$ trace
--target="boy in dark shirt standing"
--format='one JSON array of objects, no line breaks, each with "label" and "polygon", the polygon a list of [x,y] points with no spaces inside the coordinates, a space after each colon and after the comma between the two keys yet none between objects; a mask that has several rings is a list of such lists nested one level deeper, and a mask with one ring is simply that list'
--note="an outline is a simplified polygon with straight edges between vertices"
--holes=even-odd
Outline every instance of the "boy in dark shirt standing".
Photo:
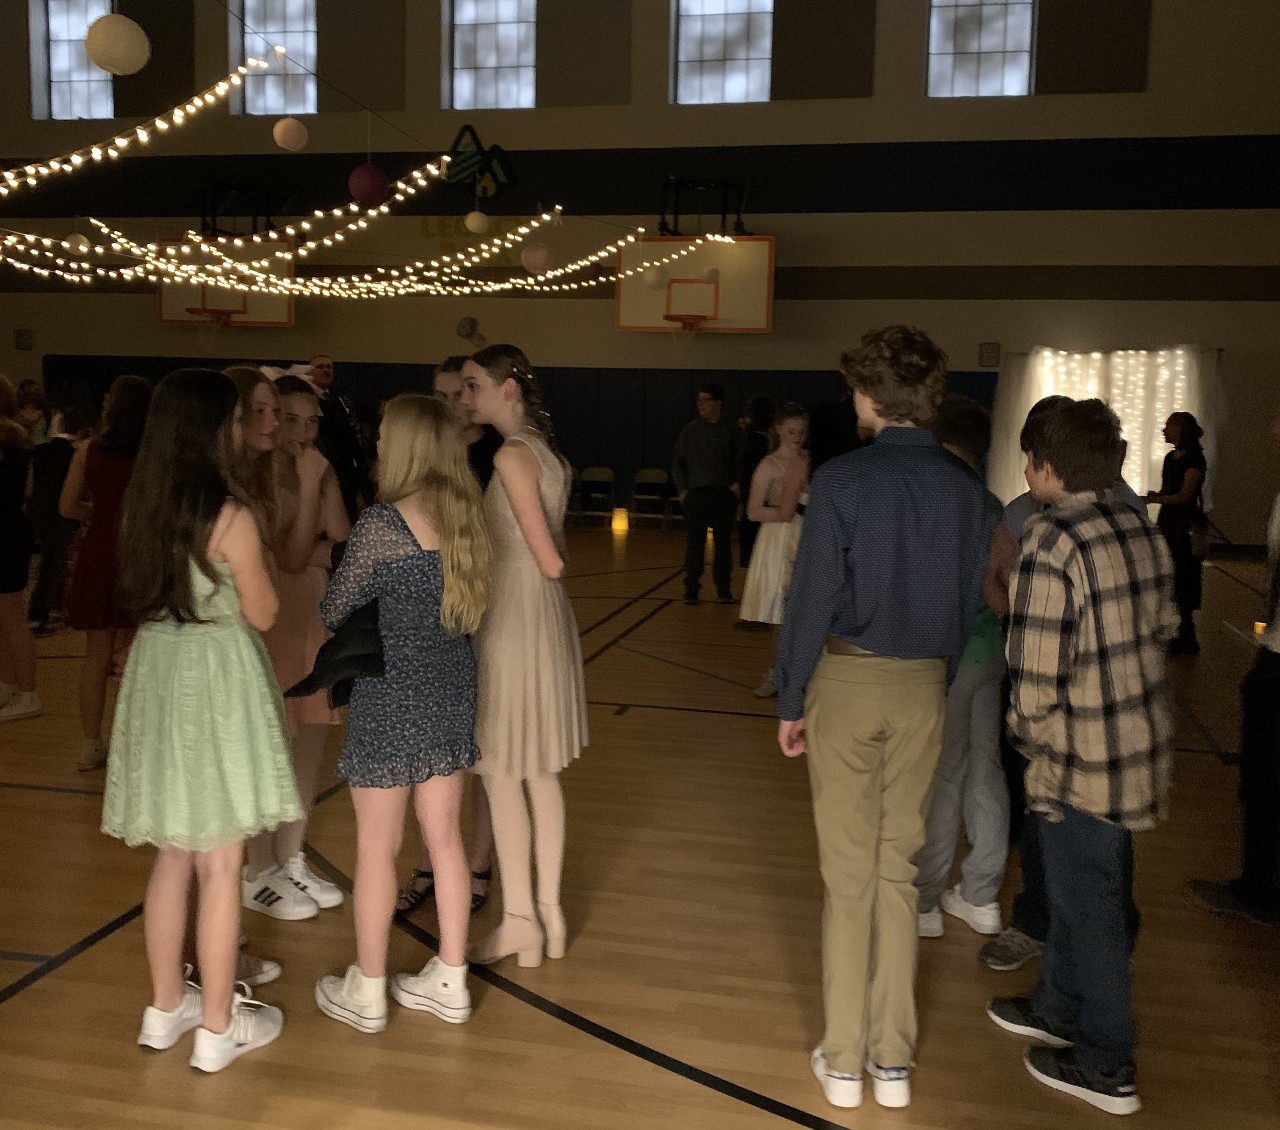
[{"label": "boy in dark shirt standing", "polygon": [[830,1103],[847,1109],[861,1104],[864,1065],[881,1106],[907,1106],[917,1032],[914,991],[918,906],[913,858],[924,842],[928,794],[940,752],[948,668],[958,661],[977,617],[992,528],[980,480],[927,430],[946,388],[946,357],[925,334],[908,326],[892,326],[867,336],[842,362],[861,424],[877,437],[869,446],[826,462],[813,481],[780,638],[778,692],[779,744],[787,756],[807,755],[825,896],[823,919],[824,1038],[811,1055],[811,1067]]}]

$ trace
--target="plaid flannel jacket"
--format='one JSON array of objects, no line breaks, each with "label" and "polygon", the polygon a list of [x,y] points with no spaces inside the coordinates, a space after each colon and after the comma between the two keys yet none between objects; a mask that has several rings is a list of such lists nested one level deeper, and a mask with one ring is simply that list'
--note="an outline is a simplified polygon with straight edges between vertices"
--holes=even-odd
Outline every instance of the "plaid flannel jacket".
[{"label": "plaid flannel jacket", "polygon": [[1108,491],[1074,493],[1026,523],[1018,567],[1011,581],[1011,616],[1007,653],[1012,682],[1010,726],[1030,762],[1025,776],[1029,807],[1052,817],[1065,805],[1133,830],[1150,828],[1166,817],[1172,723],[1167,698],[1164,651],[1179,622],[1173,599],[1173,565],[1163,537],[1156,527]]}]

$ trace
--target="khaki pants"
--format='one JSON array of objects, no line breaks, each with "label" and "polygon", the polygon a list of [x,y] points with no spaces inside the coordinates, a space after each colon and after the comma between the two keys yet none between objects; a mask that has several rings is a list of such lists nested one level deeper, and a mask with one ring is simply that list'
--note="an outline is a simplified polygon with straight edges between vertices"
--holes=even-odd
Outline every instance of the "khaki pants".
[{"label": "khaki pants", "polygon": [[944,714],[945,662],[824,654],[809,685],[806,702],[807,755],[825,895],[823,920],[824,1054],[831,1070],[859,1075],[867,1058],[885,1067],[906,1067],[913,1062],[917,1029],[914,1001],[914,980],[917,945],[917,897],[913,857],[923,845],[932,778],[939,759]]}]

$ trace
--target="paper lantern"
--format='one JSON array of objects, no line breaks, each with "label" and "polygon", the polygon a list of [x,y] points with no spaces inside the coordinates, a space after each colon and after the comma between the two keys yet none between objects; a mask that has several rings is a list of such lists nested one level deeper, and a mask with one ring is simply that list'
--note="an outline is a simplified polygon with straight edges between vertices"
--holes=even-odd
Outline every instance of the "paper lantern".
[{"label": "paper lantern", "polygon": [[714,284],[719,282],[721,274],[719,267],[713,265],[705,268],[702,273],[702,277],[704,281],[710,284]]},{"label": "paper lantern", "polygon": [[643,276],[644,285],[651,290],[660,290],[665,288],[670,276],[666,266],[651,266],[644,271]]},{"label": "paper lantern", "polygon": [[69,250],[78,255],[85,255],[90,251],[93,245],[89,239],[82,234],[77,233],[71,236],[61,244],[65,249]]},{"label": "paper lantern", "polygon": [[551,270],[554,264],[554,255],[550,248],[543,243],[533,242],[524,245],[521,251],[520,258],[521,264],[530,274],[539,275]]},{"label": "paper lantern", "polygon": [[92,63],[109,73],[122,76],[137,73],[148,63],[151,52],[151,45],[146,33],[136,22],[120,14],[108,14],[99,18],[88,28],[85,39],[85,50]]},{"label": "paper lantern", "polygon": [[272,128],[272,135],[276,144],[283,149],[295,152],[305,148],[309,138],[308,131],[305,125],[295,117],[285,117],[278,120]]},{"label": "paper lantern", "polygon": [[374,208],[385,202],[390,197],[390,184],[388,175],[380,168],[368,162],[355,168],[349,176],[348,184],[349,192],[355,201],[367,208]]},{"label": "paper lantern", "polygon": [[464,217],[464,225],[469,232],[477,235],[486,233],[490,229],[491,223],[490,218],[480,210],[473,210]]}]

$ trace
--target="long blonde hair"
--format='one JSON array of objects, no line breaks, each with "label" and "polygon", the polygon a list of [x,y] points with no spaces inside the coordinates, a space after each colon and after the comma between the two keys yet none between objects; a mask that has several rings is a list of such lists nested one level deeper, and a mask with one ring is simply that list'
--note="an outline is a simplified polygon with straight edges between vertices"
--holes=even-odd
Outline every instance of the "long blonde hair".
[{"label": "long blonde hair", "polygon": [[488,602],[491,547],[483,515],[480,489],[469,464],[465,441],[449,407],[441,399],[421,394],[402,394],[389,401],[381,425],[377,477],[380,501],[394,503],[416,494],[439,538],[444,580],[440,617],[444,630],[458,634],[475,632]]}]

